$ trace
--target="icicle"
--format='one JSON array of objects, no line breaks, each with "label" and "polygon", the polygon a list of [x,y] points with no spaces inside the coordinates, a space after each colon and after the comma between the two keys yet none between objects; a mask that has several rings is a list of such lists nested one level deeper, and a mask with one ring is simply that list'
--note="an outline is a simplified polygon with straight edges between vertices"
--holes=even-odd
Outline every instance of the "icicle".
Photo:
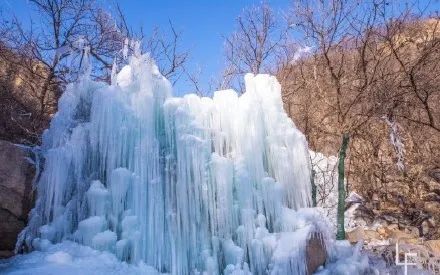
[{"label": "icicle", "polygon": [[383,118],[384,120],[390,128],[390,142],[394,148],[395,152],[396,152],[397,160],[396,164],[399,170],[403,172],[405,170],[404,159],[405,151],[405,147],[402,141],[401,137],[399,133],[399,124],[393,119],[389,119],[388,117],[384,116]]},{"label": "icicle", "polygon": [[140,41],[135,40],[131,40],[131,47],[133,50],[133,56],[138,57],[142,56],[141,55],[141,45]]},{"label": "icicle", "polygon": [[[275,77],[264,75],[246,75],[246,92],[241,97],[231,90],[214,92],[214,98],[203,98],[193,95],[176,98],[171,97],[171,85],[160,73],[148,55],[141,55],[139,42],[125,40],[123,54],[129,64],[116,74],[116,64],[112,70],[112,85],[98,84],[87,78],[69,86],[60,101],[60,108],[43,140],[43,153],[46,159],[45,168],[38,183],[38,199],[32,214],[32,227],[25,236],[28,243],[43,244],[45,239],[54,242],[71,239],[88,246],[113,253],[121,260],[149,265],[160,271],[175,274],[189,274],[201,272],[212,274],[281,274],[304,274],[306,269],[302,257],[308,232],[317,226],[317,218],[306,219],[295,211],[310,204],[310,171],[307,144],[304,137],[285,114],[281,99],[281,88]],[[133,49],[133,55],[128,58],[128,46]],[[85,49],[85,61],[87,65],[87,49]]]},{"label": "icicle", "polygon": [[84,79],[87,79],[91,74],[91,64],[89,59],[90,51],[90,47],[88,46],[84,46],[82,49],[82,54],[80,66],[80,71],[79,75]]},{"label": "icicle", "polygon": [[125,60],[127,60],[128,56],[129,46],[129,40],[127,37],[124,41],[124,44],[122,52],[123,58]]},{"label": "icicle", "polygon": [[117,84],[117,66],[116,61],[115,59],[112,66],[111,77],[111,85],[114,86]]}]

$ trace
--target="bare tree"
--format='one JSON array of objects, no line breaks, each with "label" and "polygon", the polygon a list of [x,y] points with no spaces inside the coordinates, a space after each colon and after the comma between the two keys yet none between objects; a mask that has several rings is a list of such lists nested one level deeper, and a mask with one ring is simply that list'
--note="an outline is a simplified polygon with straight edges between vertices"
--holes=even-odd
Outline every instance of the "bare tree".
[{"label": "bare tree", "polygon": [[225,39],[225,47],[226,67],[223,73],[223,83],[221,83],[222,88],[233,85],[238,85],[240,91],[242,86],[241,79],[236,79],[241,77],[246,73],[251,73],[255,74],[269,72],[273,65],[282,54],[287,52],[283,51],[287,37],[287,27],[283,28],[281,24],[268,4],[263,3],[259,5],[246,8],[236,21],[237,25],[237,30],[231,35]]},{"label": "bare tree", "polygon": [[185,66],[189,56],[189,50],[183,49],[181,45],[182,33],[176,30],[170,19],[169,22],[169,34],[167,35],[162,34],[159,29],[156,28],[154,34],[149,38],[145,44],[145,50],[151,54],[158,64],[161,73],[174,84],[185,74]]},{"label": "bare tree", "polygon": [[[393,105],[388,108],[388,116],[394,115],[409,122],[426,126],[440,134],[440,113],[437,107],[440,94],[436,84],[440,81],[440,76],[434,72],[437,70],[440,45],[440,21],[438,16],[432,18],[425,22],[421,23],[422,14],[417,14],[411,13],[408,9],[402,13],[385,25],[384,31],[379,33],[384,42],[390,50],[391,57],[393,60],[400,79],[400,91],[395,91]],[[416,33],[420,30],[421,24],[427,25],[422,36]],[[405,96],[410,96],[411,101],[403,102],[401,98]],[[387,14],[382,12],[381,16],[383,21],[387,21]],[[417,35],[417,39],[405,39],[407,36]]]},{"label": "bare tree", "polygon": [[196,71],[192,72],[187,69],[185,69],[185,72],[187,76],[188,81],[192,86],[194,89],[195,93],[199,96],[204,96],[205,94],[201,85],[199,76],[201,75],[201,71],[202,71],[200,67],[198,67],[197,66]]},{"label": "bare tree", "polygon": [[115,12],[118,28],[128,40],[135,40],[140,41],[143,52],[148,52],[155,61],[162,75],[172,82],[173,86],[182,76],[187,76],[185,67],[190,55],[189,50],[182,47],[182,41],[183,33],[177,30],[171,20],[168,20],[168,29],[161,29],[157,26],[153,28],[152,33],[148,36],[144,33],[144,29],[140,26],[137,30],[127,24],[126,16],[119,4],[117,4]]},{"label": "bare tree", "polygon": [[372,118],[380,113],[382,104],[369,104],[380,88],[381,80],[378,69],[382,62],[383,55],[378,51],[375,56],[370,53],[377,46],[374,40],[373,29],[377,27],[379,10],[385,6],[386,2],[356,2],[343,0],[333,1],[323,1],[298,1],[296,6],[292,24],[296,26],[313,47],[313,73],[310,79],[316,87],[317,96],[329,99],[325,101],[327,113],[325,116],[328,121],[332,121],[339,126],[332,129],[333,135],[343,137],[339,151],[338,182],[339,197],[338,210],[338,239],[345,239],[344,220],[346,185],[344,180],[346,175],[344,162],[350,139],[357,135],[360,128],[369,123]]},{"label": "bare tree", "polygon": [[[112,55],[121,47],[122,35],[114,25],[110,15],[99,9],[93,0],[31,0],[30,3],[36,8],[42,24],[28,30],[23,27],[22,23],[15,17],[11,22],[14,37],[4,38],[5,44],[19,55],[25,57],[26,61],[15,64],[25,70],[36,75],[34,86],[39,86],[35,96],[39,98],[40,104],[40,115],[53,113],[57,98],[55,94],[62,90],[65,84],[76,79],[82,64],[83,51],[87,47],[93,59],[93,68],[92,72],[95,77],[105,79],[112,64]],[[31,70],[38,63],[43,69],[39,75]]]},{"label": "bare tree", "polygon": [[[66,84],[75,80],[82,71],[84,52],[88,51],[90,57],[91,71],[91,76],[97,80],[109,82],[113,65],[115,58],[120,58],[126,39],[139,40],[144,52],[149,52],[156,61],[161,72],[165,76],[174,84],[184,73],[183,67],[188,59],[189,51],[181,49],[181,33],[176,30],[170,20],[168,33],[156,28],[148,38],[143,33],[142,27],[136,32],[127,25],[122,9],[117,5],[117,12],[111,13],[101,8],[98,2],[91,0],[30,0],[30,4],[36,9],[39,18],[33,22],[41,22],[41,24],[32,24],[30,28],[24,27],[23,22],[14,17],[5,19],[0,29],[0,42],[3,47],[0,53],[0,61],[12,65],[17,71],[12,82],[20,83],[18,88],[3,90],[14,92],[14,98],[26,105],[32,105],[28,112],[33,121],[32,125],[41,125],[29,131],[33,132],[32,136],[38,136],[47,124],[51,116],[56,110],[57,101]],[[38,121],[46,121],[43,123],[35,123]]]},{"label": "bare tree", "polygon": [[[390,1],[339,1],[312,0],[295,2],[290,23],[303,37],[312,50],[305,58],[296,61],[281,70],[279,74],[284,89],[283,94],[287,110],[306,134],[313,150],[333,155],[339,151],[341,158],[344,154],[340,141],[342,136],[348,136],[350,141],[348,146],[347,163],[344,175],[347,180],[346,188],[354,187],[368,199],[377,195],[391,198],[397,187],[401,189],[409,188],[408,196],[416,196],[420,189],[414,182],[414,178],[420,178],[413,165],[412,171],[400,171],[395,164],[401,157],[389,140],[388,120],[406,126],[399,128],[400,141],[409,142],[407,129],[413,131],[412,135],[421,136],[423,132],[432,134],[424,135],[429,142],[429,147],[439,147],[433,145],[439,113],[434,102],[439,100],[438,87],[433,83],[438,82],[438,25],[438,18],[427,19],[420,10],[412,6],[396,9]],[[421,151],[432,155],[427,159],[438,159],[438,154],[428,153],[417,145],[409,144],[404,148],[416,155]],[[343,216],[345,195],[341,193],[339,216]],[[340,181],[339,188],[341,192],[345,192],[344,181]],[[339,227],[343,228],[343,221],[339,221]],[[396,14],[391,14],[392,10],[397,10]],[[413,180],[409,181],[410,173]]]}]

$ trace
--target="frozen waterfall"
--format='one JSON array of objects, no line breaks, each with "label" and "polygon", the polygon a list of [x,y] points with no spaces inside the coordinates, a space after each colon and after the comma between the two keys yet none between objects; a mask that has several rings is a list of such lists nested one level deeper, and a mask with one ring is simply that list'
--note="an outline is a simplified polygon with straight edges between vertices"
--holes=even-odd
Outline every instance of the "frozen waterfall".
[{"label": "frozen waterfall", "polygon": [[43,142],[44,168],[36,185],[38,197],[28,226],[22,233],[17,247],[38,248],[49,242],[54,243],[71,240],[98,250],[109,251],[121,260],[136,264],[144,263],[160,272],[176,274],[306,274],[304,255],[306,239],[317,230],[319,221],[306,208],[310,200],[310,177],[309,158],[306,140],[284,112],[281,99],[281,88],[275,77],[264,75],[245,75],[246,92],[240,96],[232,90],[217,91],[212,98],[201,97],[191,94],[180,97],[172,97],[172,87],[147,55],[130,56],[128,64],[114,77],[112,85],[94,82],[84,76],[78,82],[70,84],[59,102],[59,110],[45,134]]}]

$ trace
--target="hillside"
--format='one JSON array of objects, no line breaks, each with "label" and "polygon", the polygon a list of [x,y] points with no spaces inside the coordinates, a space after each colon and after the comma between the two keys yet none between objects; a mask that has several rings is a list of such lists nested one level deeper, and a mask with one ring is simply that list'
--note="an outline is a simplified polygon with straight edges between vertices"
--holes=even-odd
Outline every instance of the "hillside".
[{"label": "hillside", "polygon": [[[367,201],[368,214],[366,218],[369,223],[376,221],[398,224],[401,228],[416,227],[420,236],[428,239],[440,237],[440,230],[436,223],[440,222],[440,104],[440,90],[438,84],[440,80],[440,27],[438,18],[401,24],[396,23],[389,26],[373,30],[358,40],[348,40],[328,50],[328,54],[313,54],[306,56],[285,68],[278,75],[283,87],[283,98],[286,111],[296,124],[307,137],[311,150],[336,156],[340,146],[342,133],[350,130],[352,138],[349,148],[347,170],[347,189],[361,194]],[[335,87],[332,70],[338,70],[339,86]],[[330,181],[326,184],[337,184]]]},{"label": "hillside", "polygon": [[15,143],[28,144],[39,144],[41,141],[41,134],[48,127],[51,116],[55,113],[59,96],[59,92],[56,85],[50,85],[48,89],[44,92],[42,88],[47,76],[48,71],[45,65],[30,58],[19,51],[14,51],[0,42],[0,139]]}]

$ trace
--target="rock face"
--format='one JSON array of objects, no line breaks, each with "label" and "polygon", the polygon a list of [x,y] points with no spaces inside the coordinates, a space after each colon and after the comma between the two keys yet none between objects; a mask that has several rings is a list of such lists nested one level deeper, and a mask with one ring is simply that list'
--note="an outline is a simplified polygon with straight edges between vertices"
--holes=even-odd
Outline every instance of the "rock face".
[{"label": "rock face", "polygon": [[428,248],[435,256],[440,257],[440,240],[429,240],[425,242],[425,246],[428,247]]},{"label": "rock face", "polygon": [[324,265],[326,261],[327,257],[327,252],[321,235],[317,234],[314,234],[308,241],[306,249],[306,253],[307,265],[308,274],[313,274],[319,267]]},{"label": "rock face", "polygon": [[360,241],[366,240],[365,239],[365,232],[363,227],[362,227],[359,226],[354,229],[346,232],[346,237],[348,241],[352,244],[354,244]]},{"label": "rock face", "polygon": [[35,172],[34,166],[26,159],[29,155],[26,151],[15,145],[9,142],[0,140],[0,258],[12,256],[17,236],[26,224],[28,214],[32,206],[32,182]]}]

